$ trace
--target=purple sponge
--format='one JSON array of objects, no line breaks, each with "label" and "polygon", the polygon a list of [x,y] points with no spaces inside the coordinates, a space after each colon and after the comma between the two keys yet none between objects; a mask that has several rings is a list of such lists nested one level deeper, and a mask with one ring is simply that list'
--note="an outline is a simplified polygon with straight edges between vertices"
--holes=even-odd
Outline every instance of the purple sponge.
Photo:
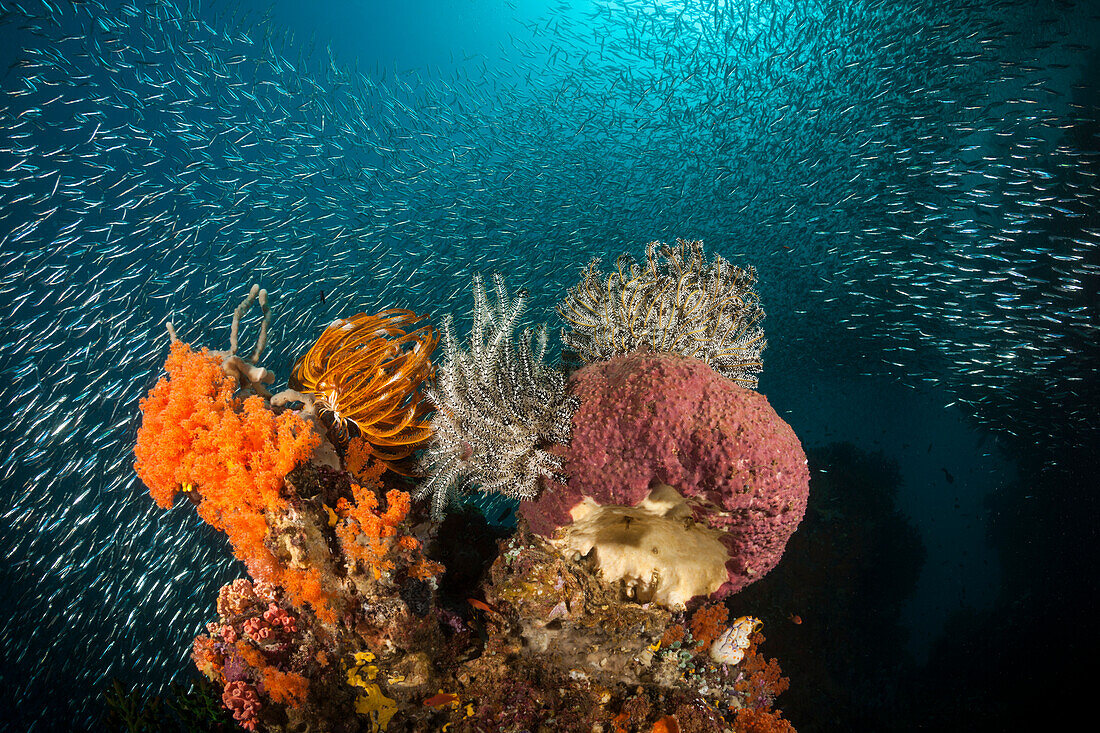
[{"label": "purple sponge", "polygon": [[694,521],[723,532],[719,539],[729,549],[728,581],[717,591],[720,597],[737,591],[768,573],[777,563],[806,510],[809,476],[805,454],[792,429],[778,415],[762,394],[738,386],[700,360],[646,350],[585,366],[572,376],[568,390],[581,401],[572,419],[572,436],[565,463],[569,486],[548,488],[537,500],[523,502],[520,510],[533,531],[550,537],[554,530],[573,522],[569,511],[587,496],[602,505],[611,504],[633,506],[646,497],[655,484],[668,484],[689,500]]}]

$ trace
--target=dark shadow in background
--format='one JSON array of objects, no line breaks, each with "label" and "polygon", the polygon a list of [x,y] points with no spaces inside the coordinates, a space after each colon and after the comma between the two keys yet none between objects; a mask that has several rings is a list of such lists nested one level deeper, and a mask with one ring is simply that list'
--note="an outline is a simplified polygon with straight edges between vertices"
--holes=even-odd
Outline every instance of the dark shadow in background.
[{"label": "dark shadow in background", "polygon": [[[1002,591],[996,605],[988,612],[959,611],[947,624],[944,635],[934,647],[928,665],[907,686],[915,729],[988,731],[1076,729],[1075,709],[1093,695],[1098,634],[1094,613],[1100,603],[1100,586],[1096,574],[1100,526],[1100,343],[1093,339],[1063,346],[1066,358],[1049,370],[998,392],[988,404],[985,417],[995,423],[998,416],[1031,413],[1038,424],[1050,428],[1020,435],[1009,446],[1019,463],[1018,480],[987,499],[989,540],[999,556],[1003,573]],[[1083,152],[1081,159],[1093,162],[1093,175],[1100,177],[1100,54],[1093,54],[1083,79],[1092,81],[1075,86],[1076,124],[1067,133],[1070,145]],[[1047,236],[1072,239],[1100,226],[1100,201],[1094,188],[1074,216],[1048,222]],[[1084,309],[1093,325],[1100,324],[1099,276],[1083,279],[1073,307]],[[1093,273],[1100,272],[1100,251],[1086,253]],[[1086,422],[1062,420],[1063,415],[1095,416]],[[1018,426],[1003,424],[999,427],[1016,432]]]},{"label": "dark shadow in background", "polygon": [[914,665],[906,650],[907,634],[901,623],[902,606],[917,584],[925,553],[918,531],[897,509],[895,501],[901,481],[897,463],[880,453],[865,453],[849,443],[835,443],[809,452],[811,479],[809,503],[805,519],[789,543],[781,563],[772,572],[731,599],[731,616],[750,614],[763,619],[766,641],[760,650],[768,657],[777,657],[785,675],[791,679],[791,687],[776,703],[800,733],[823,731],[868,731],[893,729],[899,710],[896,681]]}]

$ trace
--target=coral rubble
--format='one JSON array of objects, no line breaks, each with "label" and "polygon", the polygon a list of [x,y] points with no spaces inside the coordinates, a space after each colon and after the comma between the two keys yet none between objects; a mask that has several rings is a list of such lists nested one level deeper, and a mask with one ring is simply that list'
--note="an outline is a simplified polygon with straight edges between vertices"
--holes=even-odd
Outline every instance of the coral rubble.
[{"label": "coral rubble", "polygon": [[[431,362],[434,332],[429,325],[409,333],[412,311],[391,311],[334,322],[296,366],[290,388],[272,395],[273,374],[258,365],[270,315],[264,292],[255,287],[234,313],[229,352],[195,351],[172,335],[167,374],[144,399],[134,467],[162,507],[183,491],[207,522],[227,533],[250,575],[223,587],[216,601],[217,617],[193,643],[192,659],[237,725],[251,731],[477,731],[694,732],[794,730],[772,706],[787,685],[776,662],[759,655],[761,621],[747,615],[731,621],[724,597],[772,569],[805,510],[807,474],[802,446],[763,396],[741,386],[763,340],[751,330],[759,315],[748,274],[720,259],[707,266],[699,244],[681,242],[659,270],[650,247],[650,268],[618,283],[627,330],[653,335],[636,311],[656,308],[677,349],[638,351],[591,363],[570,377],[545,362],[546,328],[514,336],[527,294],[510,299],[501,277],[494,277],[495,304],[475,277],[473,331],[465,347],[456,340],[451,318],[443,319],[443,363]],[[469,507],[440,521],[456,489],[524,499],[515,529],[494,530]],[[250,361],[236,356],[239,318],[257,298],[265,313],[260,342]],[[741,348],[736,364],[720,360]]]}]

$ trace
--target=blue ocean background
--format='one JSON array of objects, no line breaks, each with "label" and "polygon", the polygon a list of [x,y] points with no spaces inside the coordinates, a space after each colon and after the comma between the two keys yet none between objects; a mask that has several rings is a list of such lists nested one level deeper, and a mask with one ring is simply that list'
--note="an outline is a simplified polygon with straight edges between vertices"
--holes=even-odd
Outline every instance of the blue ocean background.
[{"label": "blue ocean background", "polygon": [[[194,676],[189,643],[213,614],[217,588],[244,573],[225,541],[184,506],[157,509],[131,468],[139,400],[161,374],[170,319],[186,342],[224,349],[231,310],[254,281],[273,293],[274,323],[265,365],[285,379],[294,361],[335,317],[399,306],[469,324],[471,275],[496,271],[531,293],[530,320],[562,328],[554,307],[592,258],[643,257],[646,242],[701,238],[710,252],[757,269],[768,343],[759,388],[807,446],[816,481],[863,464],[921,545],[858,560],[883,577],[906,579],[886,604],[871,586],[852,586],[862,607],[890,627],[835,629],[861,641],[864,659],[829,659],[825,666],[875,666],[879,697],[865,679],[838,708],[889,713],[900,731],[935,722],[941,729],[1004,730],[1011,718],[1075,691],[1097,597],[1095,578],[1100,248],[1100,13],[1093,2],[830,0],[655,1],[417,0],[407,3],[0,0],[0,405],[0,584],[7,596],[0,615],[0,730],[97,730],[111,680],[155,694]],[[800,731],[836,729],[827,710],[797,703],[812,682],[794,676],[780,703]],[[769,652],[781,658],[828,653],[780,634]],[[809,625],[830,615],[810,604],[788,609]]]}]

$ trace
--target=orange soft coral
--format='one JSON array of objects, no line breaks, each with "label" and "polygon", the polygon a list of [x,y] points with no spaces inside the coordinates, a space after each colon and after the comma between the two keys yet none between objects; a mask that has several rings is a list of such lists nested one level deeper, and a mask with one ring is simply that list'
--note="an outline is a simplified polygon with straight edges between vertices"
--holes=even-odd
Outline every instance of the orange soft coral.
[{"label": "orange soft coral", "polygon": [[273,700],[293,708],[301,707],[308,695],[309,683],[308,679],[301,675],[293,672],[284,672],[270,666],[263,669],[263,685],[264,693]]},{"label": "orange soft coral", "polygon": [[770,708],[776,697],[789,688],[789,679],[783,676],[777,659],[768,660],[756,650],[764,640],[764,635],[758,632],[751,637],[752,644],[746,653],[742,668],[743,678],[734,685],[735,690],[743,696],[745,707],[757,710],[766,710]]},{"label": "orange soft coral", "polygon": [[654,723],[651,733],[680,733],[680,727],[678,722],[674,716],[664,716]]},{"label": "orange soft coral", "polygon": [[310,424],[289,411],[276,416],[257,395],[242,400],[236,396],[237,380],[223,372],[220,360],[205,349],[198,353],[182,342],[175,341],[166,363],[168,378],[162,378],[141,403],[143,418],[135,449],[135,469],[159,505],[170,508],[178,491],[195,491],[200,498],[197,511],[205,521],[228,535],[237,557],[244,562],[253,578],[283,586],[296,602],[306,601],[318,608],[326,600],[315,573],[291,571],[280,564],[264,544],[269,530],[266,514],[284,512],[287,502],[280,496],[286,475],[298,464],[308,458],[320,440]]},{"label": "orange soft coral", "polygon": [[700,649],[709,647],[722,632],[728,619],[728,610],[723,603],[701,607],[691,617],[690,626],[692,636]]},{"label": "orange soft coral", "polygon": [[424,317],[407,310],[391,309],[374,315],[360,314],[336,321],[327,328],[315,344],[294,367],[294,378],[303,391],[314,398],[318,407],[331,417],[337,438],[342,442],[348,441],[348,426],[355,426],[373,456],[393,470],[403,473],[398,462],[410,455],[427,440],[431,433],[427,416],[431,408],[423,399],[422,390],[434,371],[430,358],[439,337],[430,325],[410,332],[406,330]]},{"label": "orange soft coral", "polygon": [[[189,487],[200,489],[205,500],[208,493],[232,494],[254,506],[265,508],[277,500],[285,476],[296,464],[306,459],[320,440],[308,423],[289,411],[277,416],[256,395],[240,401],[235,395],[237,381],[222,371],[220,360],[205,349],[196,353],[185,342],[173,342],[165,367],[168,372],[139,404],[144,417],[137,437],[135,469],[161,507],[171,508],[176,493]],[[219,513],[211,506],[212,517]]]},{"label": "orange soft coral", "polygon": [[[399,532],[399,526],[406,518],[411,508],[411,497],[409,493],[395,489],[385,492],[386,509],[379,511],[379,501],[382,489],[380,479],[387,466],[382,461],[374,460],[360,453],[353,459],[349,450],[348,470],[360,483],[351,483],[352,501],[342,498],[337,501],[335,532],[352,573],[367,572],[377,581],[387,572],[394,569],[397,557],[402,555],[413,578],[424,579],[437,575],[443,570],[443,566],[428,560],[419,552],[420,544],[416,538]],[[360,441],[352,440],[353,445]]]},{"label": "orange soft coral", "polygon": [[250,673],[262,686],[263,694],[274,701],[292,707],[299,707],[305,702],[309,688],[309,680],[302,675],[291,671],[282,671],[269,661],[263,652],[242,640],[235,643],[235,649],[240,658],[250,667]]},{"label": "orange soft coral", "polygon": [[382,512],[376,512],[379,503],[377,495],[373,489],[352,483],[354,504],[340,498],[336,512],[344,519],[337,524],[336,533],[341,542],[344,553],[352,564],[360,562],[365,569],[370,569],[376,581],[385,572],[394,567],[392,560],[387,558],[397,533],[397,526],[408,513],[411,503],[409,494],[395,489],[386,493],[387,508]]},{"label": "orange soft coral", "polygon": [[737,711],[733,726],[734,733],[796,733],[795,729],[789,722],[782,718],[781,713],[777,711],[770,711],[744,709]]},{"label": "orange soft coral", "polygon": [[351,438],[348,446],[345,464],[346,470],[360,483],[366,486],[377,486],[386,468],[386,463],[373,459],[370,444],[360,437]]},{"label": "orange soft coral", "polygon": [[219,359],[204,351],[197,353],[181,342],[173,342],[165,367],[169,376],[160,380],[145,398],[138,403],[144,416],[137,435],[135,470],[149,489],[155,501],[163,508],[170,508],[178,491],[192,483],[186,463],[196,441],[203,436],[208,426],[219,421],[217,413],[229,409],[236,383],[222,371]]},{"label": "orange soft coral", "polygon": [[686,628],[681,624],[671,624],[666,629],[659,644],[663,648],[667,648],[675,643],[682,642],[686,636]]}]

